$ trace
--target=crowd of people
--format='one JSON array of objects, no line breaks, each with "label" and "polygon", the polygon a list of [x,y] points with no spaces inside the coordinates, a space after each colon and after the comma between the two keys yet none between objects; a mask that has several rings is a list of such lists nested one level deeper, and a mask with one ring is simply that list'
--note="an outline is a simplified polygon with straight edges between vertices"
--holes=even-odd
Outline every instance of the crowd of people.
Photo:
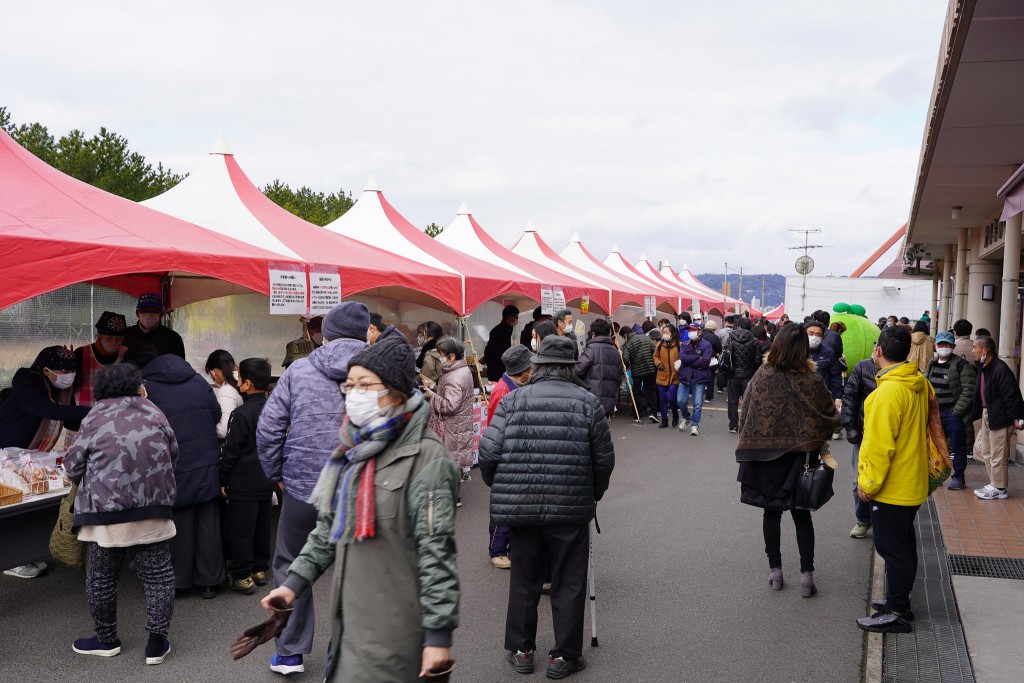
[{"label": "crowd of people", "polygon": [[[488,387],[487,426],[479,441],[480,476],[490,489],[489,556],[493,568],[511,571],[505,629],[506,659],[520,674],[535,671],[538,595],[549,590],[556,639],[544,669],[548,678],[561,679],[587,666],[582,647],[590,526],[616,463],[608,419],[624,405],[634,421],[699,436],[703,405],[725,393],[729,433],[736,433],[741,502],[761,508],[771,590],[782,590],[781,518],[787,510],[794,521],[799,551],[801,596],[815,595],[813,511],[795,497],[799,474],[832,463],[828,442],[844,430],[853,447],[854,539],[872,534],[889,571],[886,598],[859,626],[870,631],[909,631],[911,591],[916,568],[912,521],[929,492],[925,438],[931,401],[938,412],[954,465],[948,489],[963,489],[969,443],[986,466],[991,483],[973,493],[985,501],[1007,498],[1007,464],[1024,423],[1024,398],[990,335],[962,319],[932,339],[925,321],[879,320],[880,336],[871,357],[847,369],[842,324],[821,310],[797,324],[784,316],[778,325],[744,314],[696,323],[689,314],[630,327],[596,318],[584,340],[577,340],[570,308],[546,315],[538,308],[514,345],[519,310],[507,305],[484,350],[487,386],[459,343],[432,320],[417,326],[415,343],[359,302],[344,302],[322,317],[304,320],[303,336],[288,343],[280,378],[265,358],[235,359],[228,350],[214,350],[199,375],[185,360],[181,337],[162,324],[162,301],[147,293],[138,299],[136,326],[114,311],[98,317],[94,342],[75,351],[49,346],[15,376],[10,394],[0,407],[0,446],[49,451],[65,428],[73,433],[64,460],[74,491],[74,526],[88,550],[86,590],[96,635],[74,641],[74,652],[107,657],[121,653],[116,608],[118,576],[129,557],[146,591],[147,665],[165,661],[175,596],[191,590],[211,599],[223,588],[247,595],[272,582],[264,607],[290,612],[269,666],[284,676],[303,671],[315,637],[311,586],[333,564],[332,633],[326,680],[412,680],[451,669],[452,632],[458,625],[459,586],[454,534],[461,485],[473,476],[474,404]],[[4,573],[34,579],[47,567],[32,563]],[[271,537],[275,503],[279,507],[276,542]]]}]

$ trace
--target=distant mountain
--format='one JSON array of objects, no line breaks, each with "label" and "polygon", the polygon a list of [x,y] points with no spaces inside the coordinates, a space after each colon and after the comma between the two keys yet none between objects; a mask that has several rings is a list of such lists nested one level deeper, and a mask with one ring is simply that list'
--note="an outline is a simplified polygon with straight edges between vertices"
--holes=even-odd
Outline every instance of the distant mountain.
[{"label": "distant mountain", "polygon": [[[762,277],[764,284],[764,299],[761,306],[769,310],[776,307],[784,302],[786,276],[779,274],[751,274],[743,273],[743,301],[750,302],[752,297],[762,298]],[[707,286],[717,291],[722,291],[723,273],[696,274],[697,279]],[[737,297],[739,290],[739,274],[730,273],[728,277],[731,289],[731,296]]]}]

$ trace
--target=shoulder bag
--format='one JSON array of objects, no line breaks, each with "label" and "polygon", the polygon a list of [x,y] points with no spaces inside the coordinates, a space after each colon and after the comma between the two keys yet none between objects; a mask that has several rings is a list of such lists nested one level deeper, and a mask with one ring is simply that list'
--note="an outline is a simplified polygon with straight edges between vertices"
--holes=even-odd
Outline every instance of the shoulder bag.
[{"label": "shoulder bag", "polygon": [[812,464],[812,455],[809,451],[805,456],[805,462],[799,476],[793,499],[793,509],[812,510],[817,510],[826,504],[834,494],[833,490],[834,470],[826,466],[816,454]]}]

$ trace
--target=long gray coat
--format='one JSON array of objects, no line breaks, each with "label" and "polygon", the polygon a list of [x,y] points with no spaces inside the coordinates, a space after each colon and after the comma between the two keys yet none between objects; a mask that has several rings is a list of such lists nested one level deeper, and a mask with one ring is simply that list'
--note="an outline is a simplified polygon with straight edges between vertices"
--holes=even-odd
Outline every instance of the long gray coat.
[{"label": "long gray coat", "polygon": [[451,631],[458,626],[459,589],[455,534],[455,509],[459,474],[446,451],[426,427],[428,408],[422,405],[400,436],[376,460],[375,485],[375,537],[347,545],[329,540],[334,514],[321,514],[303,549],[290,568],[286,585],[300,594],[334,563],[331,613],[333,623],[327,680],[348,683],[414,683],[418,678],[424,645],[451,646]]},{"label": "long gray coat", "polygon": [[472,466],[473,439],[473,383],[472,374],[465,360],[458,360],[443,369],[433,397],[430,402],[431,410],[429,425],[441,438],[442,442],[460,467],[467,468]]}]

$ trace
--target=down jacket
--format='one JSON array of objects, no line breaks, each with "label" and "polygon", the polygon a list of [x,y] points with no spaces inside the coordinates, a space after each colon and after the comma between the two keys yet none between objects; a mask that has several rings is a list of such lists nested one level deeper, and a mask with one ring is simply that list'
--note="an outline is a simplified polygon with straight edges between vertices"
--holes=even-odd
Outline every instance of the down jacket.
[{"label": "down jacket", "polygon": [[575,367],[575,375],[585,382],[590,392],[599,398],[606,415],[613,415],[623,374],[622,359],[610,337],[596,337],[589,340]]},{"label": "down jacket", "polygon": [[679,358],[679,347],[677,342],[671,342],[660,341],[656,344],[653,356],[653,360],[657,369],[656,385],[665,386],[677,385],[679,381],[678,371],[675,368],[675,363]]},{"label": "down jacket", "polygon": [[308,501],[325,462],[339,442],[339,432],[345,413],[345,401],[340,386],[347,378],[350,358],[367,346],[365,342],[344,338],[328,343],[290,365],[277,383],[260,416],[257,426],[257,451],[263,471],[272,482],[282,481],[289,495],[303,501]]},{"label": "down jacket", "polygon": [[[977,385],[977,374],[974,365],[959,356],[949,355],[950,366],[948,376],[949,387],[953,395],[955,402],[951,412],[964,421],[967,435],[973,434],[973,419],[975,396]],[[938,358],[934,358],[928,364],[925,375],[931,381],[934,369],[938,364]]]},{"label": "down jacket", "polygon": [[270,499],[274,490],[273,484],[264,474],[256,452],[256,427],[259,416],[266,404],[267,398],[266,393],[256,393],[243,396],[243,404],[231,413],[226,439],[222,447],[219,472],[221,486],[226,487],[228,499],[234,501],[261,501]]},{"label": "down jacket", "polygon": [[825,382],[826,386],[834,399],[841,399],[843,394],[842,371],[839,360],[828,347],[821,345],[818,349],[811,352],[811,358],[815,363],[819,374]]},{"label": "down jacket", "polygon": [[221,409],[211,386],[183,359],[176,355],[162,355],[148,363],[143,370],[149,400],[163,412],[177,439],[179,454],[174,472],[177,485],[177,507],[184,507],[220,498],[219,464],[220,444],[216,430],[221,414]]},{"label": "down jacket", "polygon": [[654,342],[645,334],[632,334],[625,342],[622,351],[622,358],[625,365],[629,368],[634,379],[652,376],[657,372],[654,362]]},{"label": "down jacket", "polygon": [[175,463],[178,457],[178,445],[175,435],[163,413],[150,401],[140,395],[100,400],[84,420],[63,461],[70,479],[78,485],[74,506],[74,528],[86,525],[104,525],[149,519],[171,519],[176,497]]},{"label": "down jacket", "polygon": [[605,412],[597,398],[561,377],[539,376],[505,397],[499,405],[494,418],[480,440],[480,470],[484,482],[491,487],[490,517],[492,525],[582,526],[594,519],[596,504],[607,490],[614,465],[614,449]]},{"label": "down jacket", "polygon": [[430,402],[430,409],[429,427],[435,431],[458,465],[463,468],[472,467],[473,445],[473,383],[472,374],[465,360],[460,359],[442,369],[441,376]]},{"label": "down jacket", "polygon": [[707,384],[711,379],[710,361],[714,355],[712,345],[705,339],[698,337],[697,340],[684,342],[681,346],[679,352],[680,367],[678,372],[680,384]]},{"label": "down jacket", "polygon": [[852,444],[860,444],[863,437],[864,411],[864,403],[868,395],[877,388],[876,376],[879,369],[872,358],[868,358],[857,363],[852,370],[844,388],[841,412],[841,423],[846,431],[846,438]]},{"label": "down jacket", "polygon": [[732,370],[729,374],[730,378],[743,379],[751,379],[762,363],[762,355],[758,341],[749,330],[742,328],[733,328],[723,348],[729,349],[732,359]]}]

